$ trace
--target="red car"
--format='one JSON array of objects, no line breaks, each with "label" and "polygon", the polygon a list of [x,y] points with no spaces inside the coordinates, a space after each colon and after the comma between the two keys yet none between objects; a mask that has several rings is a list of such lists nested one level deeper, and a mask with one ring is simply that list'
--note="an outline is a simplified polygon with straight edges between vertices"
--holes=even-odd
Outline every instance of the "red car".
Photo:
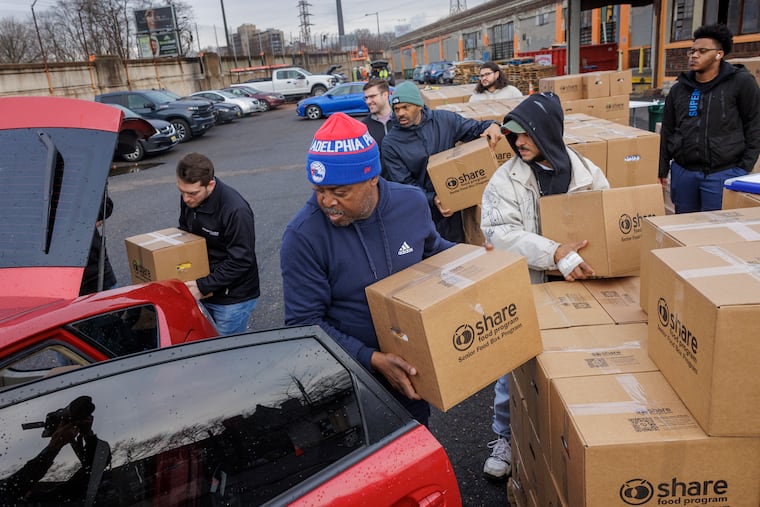
[{"label": "red car", "polygon": [[0,204],[0,212],[4,218],[0,227],[0,344],[0,387],[28,381],[46,375],[51,368],[86,364],[136,352],[219,335],[183,283],[177,281],[157,282],[107,291],[78,298],[79,289],[106,180],[114,150],[133,150],[137,137],[152,135],[156,130],[142,119],[124,119],[121,111],[109,106],[80,100],[45,97],[0,98],[0,145],[4,154],[3,171],[6,193]]},{"label": "red car", "polygon": [[[92,167],[109,167],[122,113],[107,106],[60,99],[23,99],[0,99],[0,144],[7,155],[2,166],[8,195],[0,203],[4,217],[0,239],[0,292],[0,425],[4,434],[0,467],[0,505],[85,505],[187,507],[216,506],[325,506],[462,507],[454,470],[442,446],[426,428],[417,423],[379,382],[318,327],[297,327],[200,340],[214,331],[181,281],[153,283],[76,297],[107,172]],[[45,121],[16,120],[38,110]],[[50,366],[82,365],[49,375]]]},{"label": "red car", "polygon": [[266,108],[265,110],[270,110],[280,106],[285,102],[285,96],[279,93],[269,92],[262,91],[251,86],[240,84],[234,84],[231,86],[222,90],[239,96],[250,97],[258,99]]}]

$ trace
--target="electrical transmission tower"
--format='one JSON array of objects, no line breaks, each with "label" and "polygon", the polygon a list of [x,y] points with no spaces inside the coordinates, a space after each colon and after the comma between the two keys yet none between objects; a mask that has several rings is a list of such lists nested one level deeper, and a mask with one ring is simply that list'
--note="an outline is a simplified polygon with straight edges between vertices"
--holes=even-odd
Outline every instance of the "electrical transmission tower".
[{"label": "electrical transmission tower", "polygon": [[458,14],[466,10],[467,11],[466,0],[450,0],[450,16],[453,15]]},{"label": "electrical transmission tower", "polygon": [[309,7],[312,5],[305,0],[299,0],[298,4],[300,23],[300,30],[301,40],[303,44],[309,44],[311,39],[310,30],[310,26],[312,26],[312,23],[310,23],[310,16]]}]

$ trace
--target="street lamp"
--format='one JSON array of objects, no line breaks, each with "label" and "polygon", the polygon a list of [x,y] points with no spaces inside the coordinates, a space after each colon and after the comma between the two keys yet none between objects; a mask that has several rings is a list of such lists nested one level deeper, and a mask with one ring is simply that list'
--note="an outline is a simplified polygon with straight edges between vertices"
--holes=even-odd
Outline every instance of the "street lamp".
[{"label": "street lamp", "polygon": [[379,12],[375,12],[373,13],[369,13],[365,14],[365,17],[374,15],[376,17],[377,29],[378,41],[380,38],[379,18]]}]

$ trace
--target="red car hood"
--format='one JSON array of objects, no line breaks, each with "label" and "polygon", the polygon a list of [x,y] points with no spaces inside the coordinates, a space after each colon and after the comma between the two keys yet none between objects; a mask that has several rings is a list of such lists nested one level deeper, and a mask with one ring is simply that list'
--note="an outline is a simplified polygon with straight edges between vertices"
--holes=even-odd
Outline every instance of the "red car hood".
[{"label": "red car hood", "polygon": [[17,307],[22,308],[32,302],[23,298],[37,296],[43,305],[47,298],[73,298],[77,296],[108,174],[121,127],[123,113],[118,109],[94,102],[56,97],[0,97],[0,147],[4,156],[0,166],[4,182],[4,195],[0,202],[0,269],[3,282],[0,286],[0,295],[19,299]]}]

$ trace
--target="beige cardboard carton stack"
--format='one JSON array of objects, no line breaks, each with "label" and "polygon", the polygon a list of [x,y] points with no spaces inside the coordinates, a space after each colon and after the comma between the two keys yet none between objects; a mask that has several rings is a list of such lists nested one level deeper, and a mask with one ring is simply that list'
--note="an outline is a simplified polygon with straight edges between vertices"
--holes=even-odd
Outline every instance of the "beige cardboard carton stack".
[{"label": "beige cardboard carton stack", "polygon": [[183,281],[192,281],[209,274],[209,267],[205,239],[173,227],[153,232],[125,238],[125,242],[132,281],[134,283],[171,279],[179,279]]},{"label": "beige cardboard carton stack", "polygon": [[544,78],[539,81],[539,91],[552,91],[560,97],[566,114],[575,113],[584,113],[625,125],[629,125],[629,96],[632,90],[632,73],[630,69],[623,71],[604,71]]},{"label": "beige cardboard carton stack", "polygon": [[576,120],[578,116],[588,119],[588,115],[571,114],[566,122],[564,139],[567,144],[591,160],[602,169],[612,188],[658,183],[659,144],[660,140],[659,135],[647,131],[601,119],[593,119]]},{"label": "beige cardboard carton stack", "polygon": [[460,244],[367,287],[366,292],[381,351],[398,354],[417,368],[418,374],[411,379],[415,389],[426,400],[444,412],[539,353],[541,346],[535,307],[530,288],[527,266],[522,256],[502,251],[487,251],[481,247]]}]

